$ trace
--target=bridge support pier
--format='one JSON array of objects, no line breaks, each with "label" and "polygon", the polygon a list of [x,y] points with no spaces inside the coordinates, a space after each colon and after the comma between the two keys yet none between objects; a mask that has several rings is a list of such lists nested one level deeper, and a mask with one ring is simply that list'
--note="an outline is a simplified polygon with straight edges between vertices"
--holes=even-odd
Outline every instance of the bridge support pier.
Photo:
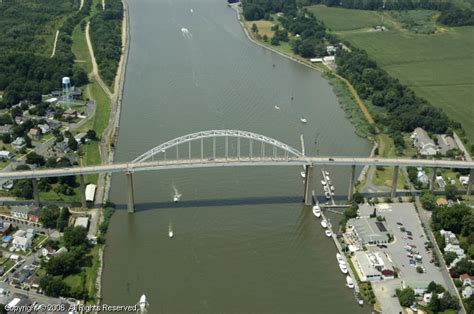
[{"label": "bridge support pier", "polygon": [[32,178],[33,193],[35,206],[40,207],[40,199],[39,194],[38,183],[36,178],[34,178],[33,180]]},{"label": "bridge support pier", "polygon": [[127,181],[127,192],[128,200],[127,205],[128,213],[134,213],[134,198],[133,183],[133,179],[131,171],[126,173]]},{"label": "bridge support pier", "polygon": [[81,175],[79,176],[80,180],[80,186],[81,200],[81,204],[82,208],[87,208],[87,205],[85,191],[85,182],[84,175]]},{"label": "bridge support pier", "polygon": [[348,201],[352,200],[353,196],[354,189],[355,173],[356,167],[357,166],[353,165],[351,167],[351,172],[349,184]]},{"label": "bridge support pier", "polygon": [[431,181],[430,191],[433,192],[435,188],[436,180],[437,168],[435,167],[434,166],[433,171]]},{"label": "bridge support pier", "polygon": [[392,187],[390,197],[393,198],[396,196],[397,185],[399,169],[399,167],[398,165],[394,167],[394,170],[392,178]]},{"label": "bridge support pier", "polygon": [[470,173],[468,182],[466,194],[467,196],[471,195],[472,190],[472,186],[474,182],[474,169],[470,169]]},{"label": "bridge support pier", "polygon": [[305,165],[305,176],[304,195],[304,201],[305,205],[312,205],[312,189],[311,191],[314,168],[312,165]]}]

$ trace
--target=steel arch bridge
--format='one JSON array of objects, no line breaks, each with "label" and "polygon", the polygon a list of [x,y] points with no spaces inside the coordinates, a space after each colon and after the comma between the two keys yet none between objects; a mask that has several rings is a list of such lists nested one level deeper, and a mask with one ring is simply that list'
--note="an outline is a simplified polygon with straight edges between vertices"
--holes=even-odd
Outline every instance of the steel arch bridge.
[{"label": "steel arch bridge", "polygon": [[[283,151],[286,159],[290,158],[301,158],[305,157],[302,152],[286,144],[272,138],[262,135],[246,131],[236,130],[208,130],[185,135],[168,141],[153,148],[131,161],[131,165],[142,163],[151,159],[156,155],[161,153],[166,154],[166,151],[172,148],[178,149],[178,146],[182,144],[188,143],[189,147],[188,155],[191,160],[191,143],[195,141],[200,141],[200,155],[202,160],[204,158],[203,139],[212,139],[213,145],[212,155],[214,160],[216,157],[216,138],[225,138],[225,156],[228,157],[228,138],[237,138],[237,155],[240,160],[240,139],[249,139],[249,158],[253,158],[253,141],[261,143],[261,155],[265,156],[265,145],[268,144],[273,148],[273,154],[276,158],[278,148]],[[177,159],[179,159],[178,150],[177,151]]]}]

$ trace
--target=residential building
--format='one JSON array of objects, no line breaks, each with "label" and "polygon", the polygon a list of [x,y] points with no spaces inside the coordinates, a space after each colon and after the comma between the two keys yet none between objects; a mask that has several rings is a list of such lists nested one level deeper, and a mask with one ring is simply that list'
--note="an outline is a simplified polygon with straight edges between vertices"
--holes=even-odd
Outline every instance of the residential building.
[{"label": "residential building", "polygon": [[73,119],[75,119],[76,118],[78,113],[74,109],[70,108],[69,108],[63,113],[62,118],[66,120]]},{"label": "residential building", "polygon": [[[459,241],[456,236],[453,232],[444,230],[440,230],[440,234],[445,238],[445,243],[448,244],[458,245],[459,243]],[[447,205],[447,200],[446,203]]]},{"label": "residential building", "polygon": [[96,185],[92,184],[88,184],[85,191],[86,201],[93,202],[95,197],[96,187]]},{"label": "residential building", "polygon": [[38,124],[38,128],[40,129],[42,134],[46,134],[50,132],[51,130],[50,126],[47,124]]},{"label": "residential building", "polygon": [[469,177],[471,176],[460,176],[459,178],[459,182],[465,186],[467,186],[469,181]]},{"label": "residential building", "polygon": [[462,291],[462,296],[465,300],[466,299],[470,298],[473,294],[473,292],[474,292],[472,287],[470,286],[465,287]]},{"label": "residential building", "polygon": [[332,45],[328,45],[327,47],[326,45],[326,50],[328,55],[335,55],[337,51],[337,49],[338,47]]},{"label": "residential building", "polygon": [[465,254],[463,249],[458,245],[454,245],[450,243],[449,243],[445,246],[444,253],[449,252],[454,252],[457,256],[461,258],[465,257]]},{"label": "residential building", "polygon": [[21,219],[28,220],[28,213],[34,209],[38,208],[37,207],[26,205],[23,205],[19,206],[12,206],[10,210],[10,214],[12,217]]},{"label": "residential building", "polygon": [[13,154],[11,152],[4,150],[0,150],[0,159],[7,160],[9,160],[13,158]]},{"label": "residential building", "polygon": [[26,142],[24,138],[22,137],[17,137],[11,144],[13,148],[17,151],[21,150],[26,147]]},{"label": "residential building", "polygon": [[89,218],[87,217],[77,217],[75,221],[74,227],[79,227],[77,226],[85,227],[83,228],[88,229]]},{"label": "residential building", "polygon": [[432,156],[436,155],[438,151],[437,147],[433,141],[425,130],[421,128],[416,128],[412,134],[411,137],[414,146],[417,147],[420,154],[426,156]]},{"label": "residential building", "polygon": [[75,139],[78,144],[82,144],[82,142],[81,142],[83,138],[86,138],[86,133],[79,133],[73,137],[75,138]]},{"label": "residential building", "polygon": [[8,235],[11,229],[11,225],[12,226],[10,222],[2,221],[0,221],[0,235],[3,236]]},{"label": "residential building", "polygon": [[444,155],[450,150],[453,149],[458,148],[458,146],[453,138],[444,134],[440,135],[437,135],[439,152]]},{"label": "residential building", "polygon": [[39,222],[40,212],[41,211],[40,208],[34,208],[28,212],[28,220],[32,222],[38,223]]},{"label": "residential building", "polygon": [[14,122],[18,125],[20,125],[24,122],[24,118],[21,116],[16,116],[14,120],[16,121]]},{"label": "residential building", "polygon": [[414,290],[415,294],[415,295],[422,296],[427,290],[429,283],[430,282],[420,281],[409,280],[405,280],[403,281],[402,282],[402,288],[404,289],[408,287],[412,288]]},{"label": "residential building", "polygon": [[463,286],[473,286],[474,284],[474,276],[469,276],[471,275],[464,273],[466,274],[462,274],[459,276],[459,280],[463,283]]},{"label": "residential building", "polygon": [[24,268],[22,268],[14,273],[12,277],[12,282],[15,284],[23,284],[26,280],[28,278],[31,276],[32,272],[31,270]]},{"label": "residential building", "polygon": [[33,238],[35,234],[34,229],[29,229],[26,231],[22,230],[18,230],[13,236],[13,239],[12,244],[15,249],[19,249],[23,251],[26,251],[31,247]]},{"label": "residential building", "polygon": [[436,201],[436,205],[439,206],[444,206],[448,205],[448,200],[447,202],[446,198],[441,198],[443,197],[439,198]]},{"label": "residential building", "polygon": [[36,140],[37,141],[41,139],[41,133],[40,129],[36,128],[31,128],[28,133],[28,135],[32,140]]},{"label": "residential building", "polygon": [[11,133],[12,127],[9,125],[2,125],[4,126],[0,126],[0,135],[9,134]]}]

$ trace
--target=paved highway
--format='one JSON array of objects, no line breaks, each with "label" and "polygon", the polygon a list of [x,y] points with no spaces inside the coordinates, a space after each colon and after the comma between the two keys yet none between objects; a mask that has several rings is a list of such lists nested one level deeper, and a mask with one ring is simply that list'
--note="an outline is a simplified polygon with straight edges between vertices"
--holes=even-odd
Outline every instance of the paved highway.
[{"label": "paved highway", "polygon": [[9,172],[0,172],[0,179],[22,179],[66,176],[88,174],[151,171],[171,169],[201,168],[216,167],[260,166],[299,166],[303,165],[324,166],[363,166],[367,165],[372,166],[399,166],[404,167],[408,166],[421,167],[454,168],[461,168],[474,169],[474,161],[468,161],[435,160],[413,159],[394,159],[372,158],[336,157],[294,157],[289,159],[283,158],[273,158],[269,157],[259,158],[247,158],[232,158],[166,160],[136,163],[120,163],[78,167],[47,169]]}]

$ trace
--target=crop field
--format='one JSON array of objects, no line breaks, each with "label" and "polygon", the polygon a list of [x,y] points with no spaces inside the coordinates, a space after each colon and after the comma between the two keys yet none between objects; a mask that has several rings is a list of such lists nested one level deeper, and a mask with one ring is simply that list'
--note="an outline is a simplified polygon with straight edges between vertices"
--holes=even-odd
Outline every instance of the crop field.
[{"label": "crop field", "polygon": [[317,19],[324,21],[326,27],[332,31],[345,31],[373,27],[377,25],[380,25],[381,19],[380,13],[374,11],[356,10],[340,8],[327,7],[323,5],[314,5],[307,8],[315,15]]},{"label": "crop field", "polygon": [[[399,25],[384,32],[368,31],[364,29],[345,31],[335,31],[340,37],[349,41],[355,46],[363,49],[391,75],[410,87],[420,96],[426,99],[435,106],[441,108],[453,119],[461,123],[470,142],[474,142],[474,78],[474,27],[441,28],[434,34],[422,34],[407,30]],[[327,15],[320,15],[321,19],[328,25],[334,25],[334,23],[342,23],[339,29],[348,28],[347,24],[361,25],[359,12],[372,13],[367,11],[353,10],[345,10],[337,8],[324,8],[328,11],[337,11]],[[344,14],[335,19],[337,12],[343,10]],[[395,18],[391,17],[392,25],[396,26]],[[353,18],[347,11],[356,13]]]}]

